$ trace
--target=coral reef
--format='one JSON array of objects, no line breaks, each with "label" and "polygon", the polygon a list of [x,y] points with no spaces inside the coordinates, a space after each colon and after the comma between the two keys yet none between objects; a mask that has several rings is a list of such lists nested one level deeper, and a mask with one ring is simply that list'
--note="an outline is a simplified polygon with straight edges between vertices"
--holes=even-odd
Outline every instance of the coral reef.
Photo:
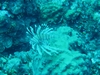
[{"label": "coral reef", "polygon": [[[53,33],[52,28],[45,28],[47,29],[41,30],[41,27],[40,25],[35,33],[32,31],[34,31],[32,27],[28,28],[27,31],[29,36],[28,36],[30,40],[29,39],[30,44],[34,46],[32,49],[28,50],[30,51],[15,52],[13,56],[12,54],[9,58],[2,58],[1,62],[3,63],[3,60],[8,61],[4,63],[6,64],[1,64],[4,66],[1,66],[2,70],[8,69],[4,72],[2,73],[8,74],[12,74],[10,75],[16,74],[14,75],[19,74],[25,74],[38,75],[42,74],[40,75],[49,75],[47,74],[55,75],[55,74],[59,75],[64,74],[62,75],[71,74],[86,74],[90,73],[86,70],[88,69],[86,64],[87,64],[86,60],[88,60],[88,57],[84,54],[80,53],[82,52],[76,51],[74,49],[70,49],[70,43],[72,43],[80,40],[79,36],[78,38],[78,33],[76,31],[69,27],[65,26],[60,27],[56,30],[55,31],[55,36],[54,40],[56,40],[55,42],[53,41],[50,42],[52,46],[57,47],[55,48],[59,48],[58,53],[51,56],[48,56],[48,54],[51,55],[51,53],[53,51],[54,52],[55,53],[54,49],[49,47],[45,48],[46,45],[39,45],[40,43],[41,44],[38,39],[39,38],[43,36],[44,37],[47,33],[48,31],[48,35],[49,34]],[[45,52],[41,57],[41,52],[40,54],[39,56],[39,51],[40,49],[40,53],[42,50]],[[44,48],[43,50],[43,48],[39,49],[41,46],[45,47]],[[44,38],[42,42],[45,43]],[[38,45],[40,46],[38,47],[39,48],[35,47],[36,46]],[[51,50],[52,50],[52,51],[50,51],[49,53],[48,51]],[[21,70],[19,73],[20,68]],[[71,71],[76,70],[73,72]],[[38,52],[36,51],[37,49],[38,51]],[[16,64],[16,65],[13,64],[17,63]],[[84,65],[84,66],[81,65],[85,64]],[[41,32],[40,33],[40,29],[41,31]],[[32,36],[31,38],[29,37]],[[49,41],[50,41],[50,40],[46,40]],[[45,38],[47,39],[47,37]],[[38,42],[38,44],[36,43]],[[46,49],[47,51],[45,51]],[[12,65],[9,65],[10,64]]]},{"label": "coral reef", "polygon": [[40,7],[40,22],[43,23],[43,22],[46,23],[52,24],[61,23],[62,22],[63,14],[64,14],[64,10],[62,6],[57,3],[49,3],[45,4],[45,5]]},{"label": "coral reef", "polygon": [[100,45],[100,0],[0,0],[0,75],[100,75]]}]

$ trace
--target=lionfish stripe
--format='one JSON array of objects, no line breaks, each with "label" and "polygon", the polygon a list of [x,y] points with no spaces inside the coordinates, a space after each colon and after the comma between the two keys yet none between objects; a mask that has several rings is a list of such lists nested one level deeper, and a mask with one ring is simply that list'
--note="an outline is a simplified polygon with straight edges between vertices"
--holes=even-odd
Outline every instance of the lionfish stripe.
[{"label": "lionfish stripe", "polygon": [[43,47],[49,51],[56,53],[58,53],[57,50],[59,50],[52,47],[48,46],[45,46]]},{"label": "lionfish stripe", "polygon": [[35,50],[35,48],[36,44],[33,44],[32,47],[33,50]]},{"label": "lionfish stripe", "polygon": [[46,34],[46,39],[49,39],[53,37],[53,35],[50,35],[55,31],[51,31]]},{"label": "lionfish stripe", "polygon": [[40,35],[44,35],[44,33],[50,28],[45,28],[47,29],[42,30]]},{"label": "lionfish stripe", "polygon": [[40,46],[43,51],[50,55],[51,55],[51,53],[47,51],[44,47]]},{"label": "lionfish stripe", "polygon": [[36,47],[38,48],[36,48],[39,54],[42,55],[40,47],[37,45]]},{"label": "lionfish stripe", "polygon": [[32,39],[34,43],[35,40],[36,44],[38,42],[38,38],[36,34]]},{"label": "lionfish stripe", "polygon": [[32,35],[35,35],[33,28],[30,26],[30,28],[27,28],[28,33]]},{"label": "lionfish stripe", "polygon": [[48,29],[50,28],[46,28],[47,30],[43,33],[45,34],[50,33],[53,28]]},{"label": "lionfish stripe", "polygon": [[48,39],[48,34],[50,37],[50,34],[52,31],[51,32],[52,28],[48,29],[50,28],[47,28],[43,30],[40,35],[41,35],[43,39]]},{"label": "lionfish stripe", "polygon": [[36,33],[39,35],[40,34],[41,26],[39,24],[39,26]]},{"label": "lionfish stripe", "polygon": [[35,35],[34,30],[30,25],[30,32],[34,35]]}]

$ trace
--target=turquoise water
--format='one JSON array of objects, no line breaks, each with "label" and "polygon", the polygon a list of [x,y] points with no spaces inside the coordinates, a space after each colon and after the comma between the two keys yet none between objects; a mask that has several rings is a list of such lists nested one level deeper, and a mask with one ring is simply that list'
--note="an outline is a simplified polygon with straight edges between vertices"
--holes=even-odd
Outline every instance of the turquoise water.
[{"label": "turquoise water", "polygon": [[0,0],[0,75],[100,75],[100,45],[100,1],[98,0],[4,0]]}]

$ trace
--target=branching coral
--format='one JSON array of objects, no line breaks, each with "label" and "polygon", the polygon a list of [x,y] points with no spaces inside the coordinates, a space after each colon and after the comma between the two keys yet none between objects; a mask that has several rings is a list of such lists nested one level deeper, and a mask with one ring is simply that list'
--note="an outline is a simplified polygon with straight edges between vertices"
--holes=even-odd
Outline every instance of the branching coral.
[{"label": "branching coral", "polygon": [[32,49],[37,51],[41,56],[43,53],[44,52],[50,55],[53,55],[50,53],[58,53],[57,50],[59,49],[52,47],[51,48],[50,42],[52,38],[51,39],[52,35],[53,31],[54,32],[52,28],[48,28],[48,27],[42,30],[41,27],[42,26],[39,26],[36,31],[36,33],[32,27],[28,28],[27,29],[27,33],[29,37],[30,41],[28,42],[32,45]]}]

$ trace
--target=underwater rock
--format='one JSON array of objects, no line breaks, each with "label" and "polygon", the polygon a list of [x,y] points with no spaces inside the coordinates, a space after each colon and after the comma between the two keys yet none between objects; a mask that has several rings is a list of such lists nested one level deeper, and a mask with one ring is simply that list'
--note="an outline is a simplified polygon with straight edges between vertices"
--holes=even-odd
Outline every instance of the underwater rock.
[{"label": "underwater rock", "polygon": [[0,52],[3,52],[6,48],[10,48],[12,45],[12,38],[5,36],[1,35],[0,38],[1,42],[0,40]]},{"label": "underwater rock", "polygon": [[4,25],[5,19],[6,21],[8,16],[6,15],[8,15],[8,11],[4,10],[0,10],[0,27]]},{"label": "underwater rock", "polygon": [[62,18],[64,11],[63,13],[64,10],[61,5],[60,5],[56,3],[46,3],[45,5],[41,6],[40,7],[40,22],[43,23],[43,22],[46,23],[55,24],[61,22]]}]

